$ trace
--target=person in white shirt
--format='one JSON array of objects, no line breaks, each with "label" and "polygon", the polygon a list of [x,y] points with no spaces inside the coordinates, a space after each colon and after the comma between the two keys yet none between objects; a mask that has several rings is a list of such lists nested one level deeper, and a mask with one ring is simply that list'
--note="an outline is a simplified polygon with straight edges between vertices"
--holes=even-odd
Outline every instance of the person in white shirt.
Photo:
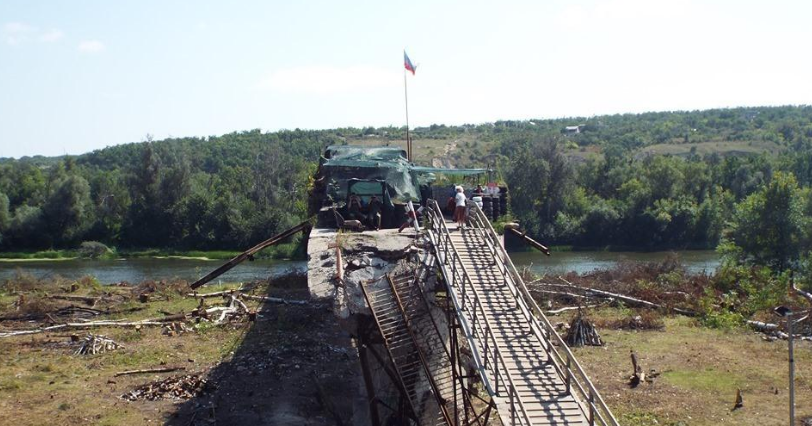
[{"label": "person in white shirt", "polygon": [[464,224],[466,217],[466,203],[467,199],[465,195],[461,186],[456,186],[455,204],[454,219],[457,224],[459,229],[463,229]]}]

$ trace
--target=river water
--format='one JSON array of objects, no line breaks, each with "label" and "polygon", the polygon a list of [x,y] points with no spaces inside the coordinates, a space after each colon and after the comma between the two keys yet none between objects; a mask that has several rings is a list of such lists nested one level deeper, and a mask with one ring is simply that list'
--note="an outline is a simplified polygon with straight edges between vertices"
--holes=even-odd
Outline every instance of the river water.
[{"label": "river water", "polygon": [[[225,262],[220,260],[164,259],[131,259],[129,260],[79,260],[0,262],[0,281],[13,277],[18,270],[42,278],[58,275],[73,279],[86,275],[94,275],[102,284],[110,284],[122,282],[136,283],[146,280],[164,280],[178,278],[193,282]],[[664,259],[669,252],[638,253],[634,252],[555,252],[549,257],[537,252],[519,252],[510,254],[517,268],[528,266],[536,273],[562,274],[571,271],[581,274],[598,269],[610,268],[620,261],[645,262],[656,262]],[[283,273],[291,269],[306,270],[306,261],[257,260],[253,262],[245,262],[218,278],[221,282],[246,282]],[[704,271],[713,273],[719,263],[718,255],[712,251],[678,251],[677,253],[690,272],[697,273]]]}]

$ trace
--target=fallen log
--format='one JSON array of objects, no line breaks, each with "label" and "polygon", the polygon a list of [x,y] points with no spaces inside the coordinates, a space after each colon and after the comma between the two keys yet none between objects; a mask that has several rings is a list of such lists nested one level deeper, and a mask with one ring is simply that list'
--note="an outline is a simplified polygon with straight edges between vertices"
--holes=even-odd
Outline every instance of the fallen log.
[{"label": "fallen log", "polygon": [[556,296],[569,297],[575,299],[587,299],[592,298],[589,296],[581,295],[567,292],[550,290],[541,290],[533,288],[528,289],[531,293],[535,293]]},{"label": "fallen log", "polygon": [[599,306],[601,305],[587,305],[583,306],[579,306],[565,307],[554,310],[550,310],[545,312],[545,315],[553,316],[565,312],[573,310],[585,309],[594,308]]},{"label": "fallen log", "polygon": [[74,301],[81,301],[90,306],[93,306],[102,299],[99,297],[83,296],[71,295],[46,295],[45,297],[52,299]]},{"label": "fallen log", "polygon": [[[577,286],[564,279],[562,276],[557,277],[566,284],[569,288],[585,291],[589,293],[607,298],[612,298],[626,302],[635,305],[653,309],[666,309],[664,306],[648,301],[621,294],[590,288]],[[684,309],[673,307],[667,309],[686,316],[697,316],[696,312]]]},{"label": "fallen log", "polygon": [[745,323],[758,331],[763,332],[773,332],[779,330],[779,324],[768,323],[757,321],[747,320]]},{"label": "fallen log", "polygon": [[132,370],[115,373],[113,377],[117,377],[127,375],[139,374],[152,373],[161,373],[179,371],[185,371],[187,367],[180,366],[178,367],[154,368],[150,369],[146,369]]}]

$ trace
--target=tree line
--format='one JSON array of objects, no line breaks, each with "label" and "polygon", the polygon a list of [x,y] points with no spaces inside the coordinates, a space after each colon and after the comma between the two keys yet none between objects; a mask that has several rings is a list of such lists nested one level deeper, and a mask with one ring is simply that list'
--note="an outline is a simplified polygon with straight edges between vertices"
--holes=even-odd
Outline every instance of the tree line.
[{"label": "tree line", "polygon": [[[759,248],[771,244],[787,248],[786,264],[810,247],[805,224],[812,212],[808,188],[812,182],[812,107],[764,107],[685,112],[635,114],[550,120],[504,121],[489,124],[453,126],[435,125],[413,130],[416,138],[437,142],[438,149],[455,137],[475,142],[460,145],[458,156],[473,159],[473,166],[496,160],[500,178],[510,189],[511,212],[533,236],[548,243],[589,247],[672,248],[715,248],[721,241],[743,244],[746,239]],[[118,247],[200,249],[242,249],[306,218],[307,192],[321,151],[326,145],[350,143],[373,135],[395,144],[403,138],[405,128],[370,128],[311,131],[296,130],[267,133],[256,130],[204,138],[177,138],[120,145],[77,156],[0,159],[0,247],[5,250],[29,250],[74,247],[83,241],[98,241]],[[694,149],[681,155],[653,155],[644,149],[653,145],[681,145],[717,141],[735,142],[750,148],[737,152],[699,154]],[[787,233],[766,237],[756,224],[786,224]],[[785,195],[795,200],[787,206],[775,201]],[[564,127],[578,124],[577,134],[565,134]],[[757,250],[738,255],[758,257]]]}]

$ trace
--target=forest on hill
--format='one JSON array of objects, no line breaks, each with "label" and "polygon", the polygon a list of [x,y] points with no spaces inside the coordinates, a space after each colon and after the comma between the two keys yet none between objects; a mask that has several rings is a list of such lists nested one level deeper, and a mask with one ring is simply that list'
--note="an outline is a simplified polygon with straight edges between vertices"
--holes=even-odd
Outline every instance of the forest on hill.
[{"label": "forest on hill", "polygon": [[[757,229],[761,221],[786,224],[788,235],[762,236],[796,248],[795,257],[809,247],[808,223],[812,213],[812,106],[784,106],[516,121],[457,126],[435,125],[414,129],[420,163],[444,158],[457,166],[495,164],[499,179],[511,189],[511,212],[533,236],[548,244],[646,249],[716,247],[723,238],[730,240]],[[83,241],[96,241],[119,248],[242,249],[306,218],[307,188],[323,147],[332,144],[402,144],[406,129],[366,127],[312,131],[300,130],[269,132],[254,130],[202,138],[176,138],[119,145],[76,156],[0,159],[0,246],[5,252],[75,247]],[[789,194],[793,201],[782,211],[756,211],[754,198],[770,197],[770,190]]]}]

